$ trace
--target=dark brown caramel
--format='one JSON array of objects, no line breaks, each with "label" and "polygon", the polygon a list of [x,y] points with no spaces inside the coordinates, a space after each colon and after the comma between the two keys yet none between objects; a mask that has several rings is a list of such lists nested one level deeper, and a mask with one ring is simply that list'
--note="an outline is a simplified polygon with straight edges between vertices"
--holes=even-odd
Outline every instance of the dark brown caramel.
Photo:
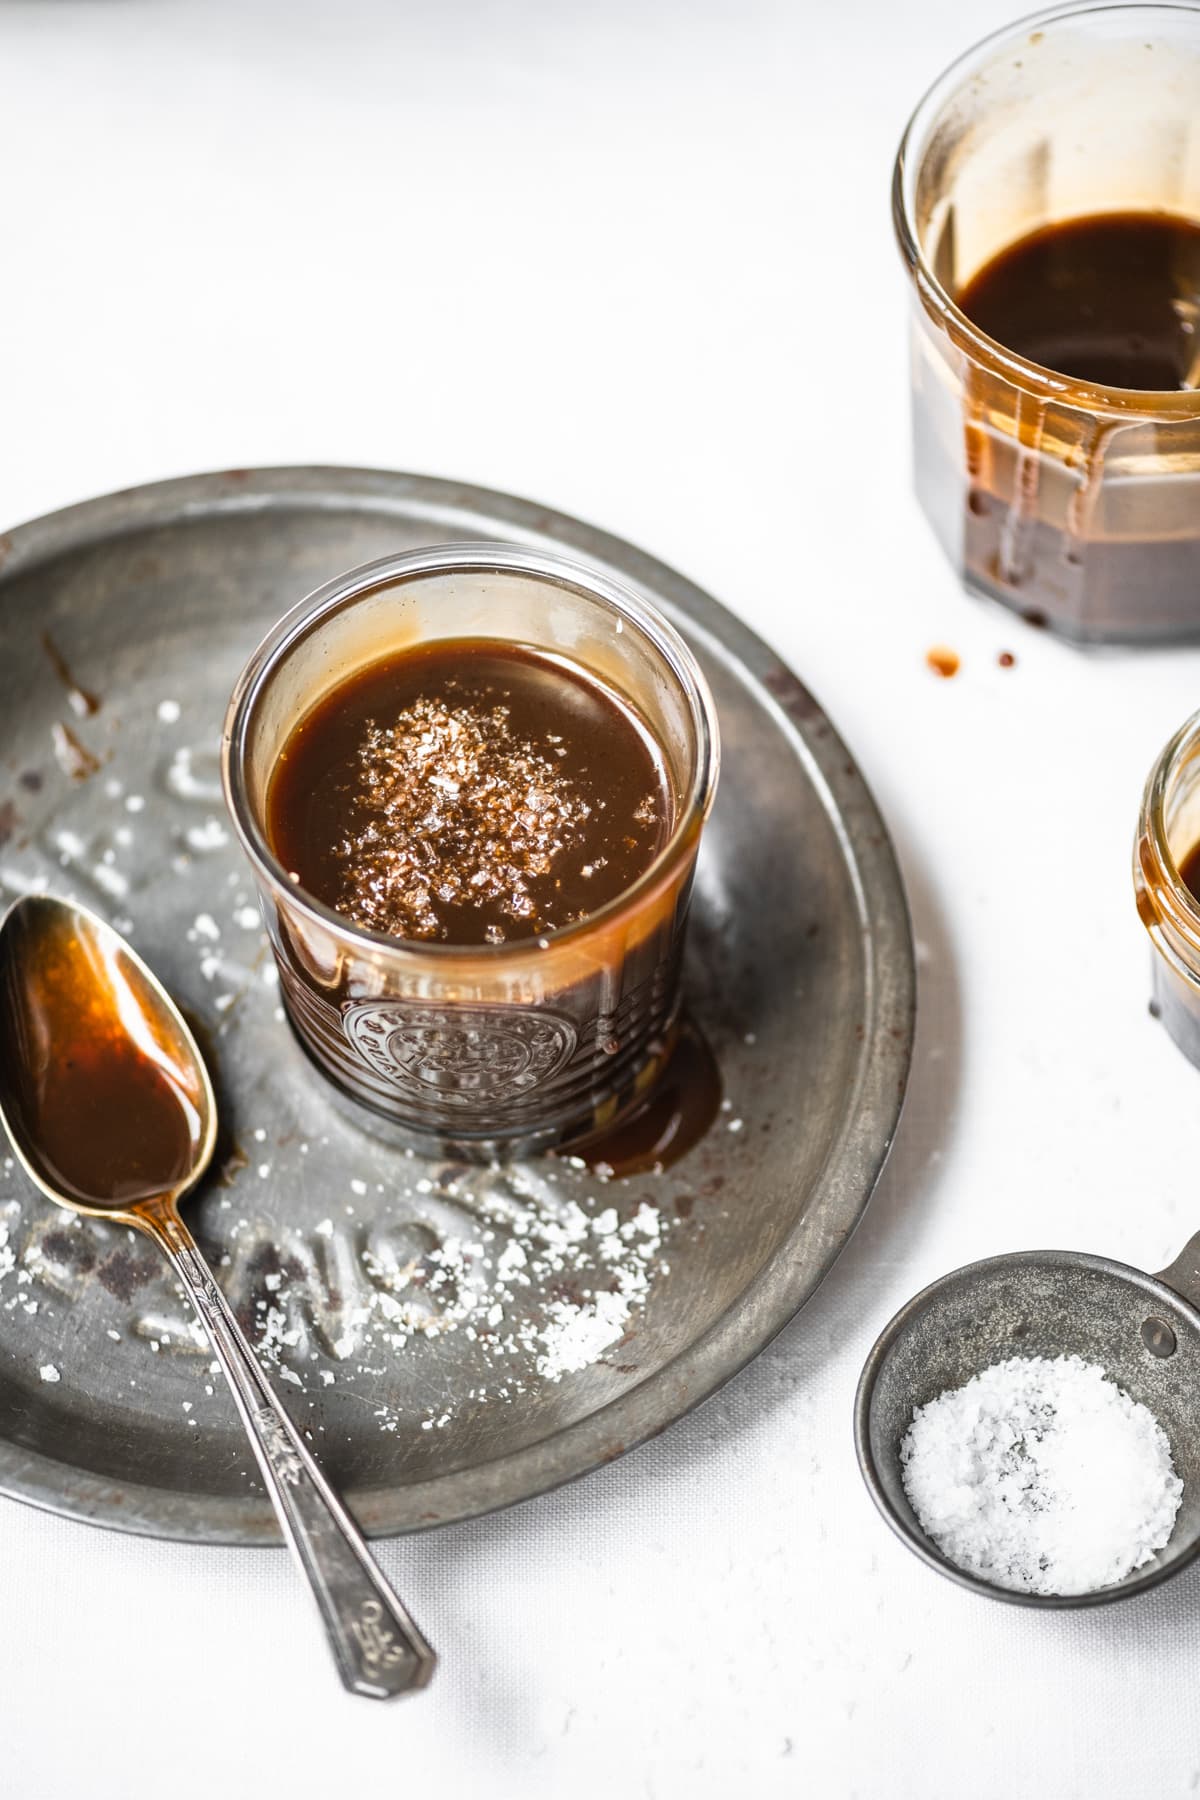
[{"label": "dark brown caramel", "polygon": [[961,310],[996,343],[1066,378],[1093,385],[1148,391],[1177,390],[1197,384],[1193,365],[1200,354],[1200,223],[1165,213],[1115,212],[1064,220],[1029,234],[1011,244],[979,270],[956,297]]},{"label": "dark brown caramel", "polygon": [[7,962],[0,988],[4,1043],[8,1046],[9,1115],[18,1142],[61,1192],[86,1204],[124,1206],[172,1191],[189,1175],[201,1129],[193,1077],[156,1034],[143,976],[123,953],[99,962],[78,939],[65,936],[44,941],[38,956]]},{"label": "dark brown caramel", "polygon": [[1186,853],[1178,866],[1178,872],[1181,880],[1196,901],[1200,906],[1200,841]]},{"label": "dark brown caramel", "polygon": [[563,1153],[580,1157],[593,1169],[610,1177],[623,1178],[650,1171],[662,1171],[676,1164],[705,1137],[719,1115],[723,1091],[719,1066],[707,1039],[694,1020],[685,1015],[665,1066],[644,1097],[612,1125],[565,1145]]},{"label": "dark brown caramel", "polygon": [[[914,388],[915,480],[923,508],[967,583],[1017,609],[1029,622],[1084,640],[1170,641],[1200,634],[1200,449],[1200,371],[1200,223],[1159,212],[1116,212],[1066,220],[1024,236],[1006,247],[955,292],[962,312],[995,343],[1051,372],[1042,390],[981,352],[962,366],[962,417],[953,417],[941,384],[919,379]],[[1095,399],[1097,386],[1114,397]]]},{"label": "dark brown caramel", "polygon": [[622,701],[574,668],[530,650],[480,638],[422,644],[367,667],[331,692],[303,719],[285,744],[267,796],[267,828],[273,852],[301,888],[363,927],[402,937],[471,945],[507,942],[551,932],[599,910],[644,874],[670,833],[671,807],[660,753],[647,728]]}]

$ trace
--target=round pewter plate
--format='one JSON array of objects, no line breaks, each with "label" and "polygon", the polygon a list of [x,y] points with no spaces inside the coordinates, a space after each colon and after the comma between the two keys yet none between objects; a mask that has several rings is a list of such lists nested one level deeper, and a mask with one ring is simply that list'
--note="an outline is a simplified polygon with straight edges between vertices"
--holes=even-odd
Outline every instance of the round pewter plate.
[{"label": "round pewter plate", "polygon": [[[482,1514],[582,1474],[667,1426],[747,1363],[811,1296],[861,1216],[896,1130],[911,1054],[915,975],[906,903],[887,832],[855,766],[818,704],[758,638],[684,578],[617,539],[518,499],[453,483],[386,472],[312,468],[229,472],[165,482],[81,504],[0,537],[0,904],[39,887],[81,899],[124,929],[194,1022],[212,1067],[225,1129],[212,1174],[189,1204],[188,1217],[296,1420],[368,1535],[385,1535]],[[706,1139],[666,1173],[606,1182],[563,1159],[481,1171],[418,1161],[336,1106],[284,1024],[248,873],[224,818],[216,769],[225,702],[242,663],[272,620],[338,571],[394,551],[452,539],[498,539],[565,551],[634,585],[665,611],[690,641],[713,688],[723,732],[723,777],[698,868],[687,959],[687,995],[722,1067],[725,1107]],[[63,1514],[127,1531],[212,1542],[263,1544],[279,1540],[232,1407],[181,1298],[152,1249],[112,1226],[73,1219],[41,1200],[0,1146],[0,1491]]]}]

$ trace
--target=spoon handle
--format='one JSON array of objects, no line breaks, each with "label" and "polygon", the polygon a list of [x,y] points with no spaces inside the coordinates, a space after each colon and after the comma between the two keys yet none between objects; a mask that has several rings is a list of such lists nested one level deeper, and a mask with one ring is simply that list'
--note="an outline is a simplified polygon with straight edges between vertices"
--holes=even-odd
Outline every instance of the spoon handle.
[{"label": "spoon handle", "polygon": [[166,1253],[210,1339],[230,1387],[283,1531],[307,1578],[322,1615],[344,1687],[371,1698],[389,1698],[426,1685],[434,1670],[436,1655],[384,1579],[355,1524],[331,1488],[269,1384],[222,1293],[172,1204],[162,1202],[139,1210],[139,1222]]}]

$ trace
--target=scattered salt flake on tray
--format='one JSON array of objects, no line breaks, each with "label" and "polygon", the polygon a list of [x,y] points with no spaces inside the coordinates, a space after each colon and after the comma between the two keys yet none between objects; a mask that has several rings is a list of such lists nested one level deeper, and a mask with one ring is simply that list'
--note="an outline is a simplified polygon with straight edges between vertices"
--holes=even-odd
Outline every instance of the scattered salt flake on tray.
[{"label": "scattered salt flake on tray", "polygon": [[95,865],[91,871],[92,878],[100,888],[114,898],[124,898],[129,892],[129,880],[121,871],[104,862]]},{"label": "scattered salt flake on tray", "polygon": [[[367,1207],[366,1240],[350,1259],[331,1218],[316,1223],[310,1249],[295,1244],[283,1264],[255,1267],[252,1339],[263,1363],[300,1387],[312,1405],[314,1393],[366,1373],[385,1373],[407,1347],[458,1332],[468,1350],[474,1380],[418,1422],[424,1430],[445,1430],[464,1410],[517,1400],[538,1381],[557,1382],[591,1366],[630,1335],[656,1275],[668,1272],[660,1250],[670,1224],[657,1208],[641,1200],[625,1218],[619,1205],[598,1206],[581,1182],[579,1200],[562,1195],[559,1174],[517,1164],[473,1169],[452,1164],[408,1180],[401,1191],[416,1217],[376,1222]],[[405,1429],[407,1417],[386,1408],[374,1414],[380,1431]],[[335,1363],[349,1364],[346,1374],[318,1368],[317,1338]]]},{"label": "scattered salt flake on tray", "polygon": [[210,750],[197,750],[185,745],[176,750],[166,774],[166,785],[170,794],[186,800],[220,802],[221,788],[219,772],[219,752],[215,746]]},{"label": "scattered salt flake on tray", "polygon": [[623,1335],[630,1311],[628,1298],[617,1292],[597,1294],[589,1304],[576,1304],[565,1301],[551,1302],[547,1309],[548,1321],[539,1334],[543,1346],[537,1358],[537,1371],[549,1379],[558,1380],[565,1374],[578,1371],[594,1363],[600,1354]]},{"label": "scattered salt flake on tray", "polygon": [[218,819],[210,816],[202,825],[187,828],[184,834],[185,841],[189,849],[201,852],[218,849],[224,846],[228,841],[228,834]]},{"label": "scattered salt flake on tray", "polygon": [[1124,1392],[1099,1367],[1076,1356],[1007,1359],[916,1410],[901,1447],[904,1486],[920,1524],[944,1555],[965,1571],[1006,1589],[1044,1595],[1086,1593],[1115,1584],[1150,1560],[1170,1540],[1183,1489],[1172,1462],[1169,1440],[1151,1412]]}]

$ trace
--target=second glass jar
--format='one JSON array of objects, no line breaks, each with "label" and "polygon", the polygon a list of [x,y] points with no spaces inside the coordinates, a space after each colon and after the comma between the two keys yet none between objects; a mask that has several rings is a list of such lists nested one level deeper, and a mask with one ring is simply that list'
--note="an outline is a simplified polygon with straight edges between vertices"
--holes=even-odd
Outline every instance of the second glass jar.
[{"label": "second glass jar", "polygon": [[[1067,7],[1024,20],[979,44],[943,74],[918,107],[902,141],[892,188],[895,229],[912,284],[911,346],[915,475],[919,502],[964,582],[1066,636],[1086,641],[1161,642],[1200,638],[1200,392],[1106,388],[1068,379],[1023,358],[980,331],[957,304],[964,287],[999,252],[1041,227],[1094,214],[1152,212],[1200,220],[1200,9],[1186,5]],[[1191,308],[1200,374],[1200,299],[1185,282],[1178,304]]]}]

